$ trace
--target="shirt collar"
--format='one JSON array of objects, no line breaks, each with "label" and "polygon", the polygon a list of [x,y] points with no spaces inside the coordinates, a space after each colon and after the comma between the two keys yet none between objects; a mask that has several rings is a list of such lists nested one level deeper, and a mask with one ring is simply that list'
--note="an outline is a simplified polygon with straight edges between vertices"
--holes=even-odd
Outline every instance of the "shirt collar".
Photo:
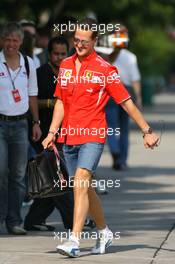
[{"label": "shirt collar", "polygon": [[[1,63],[6,63],[6,60],[3,50],[0,52],[0,59]],[[18,53],[20,56],[20,66],[24,66],[24,59],[23,55],[19,52]]]},{"label": "shirt collar", "polygon": [[[97,56],[97,52],[96,54],[95,49],[93,52],[83,59],[83,62],[88,61],[89,61]],[[72,55],[74,56],[72,58],[74,63],[77,57],[77,53],[76,53]]]}]

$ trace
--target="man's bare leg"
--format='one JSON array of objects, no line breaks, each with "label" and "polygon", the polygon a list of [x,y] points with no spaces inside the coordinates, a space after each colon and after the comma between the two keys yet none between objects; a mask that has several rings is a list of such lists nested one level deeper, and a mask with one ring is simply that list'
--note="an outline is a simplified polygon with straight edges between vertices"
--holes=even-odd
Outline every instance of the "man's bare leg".
[{"label": "man's bare leg", "polygon": [[94,188],[90,185],[89,190],[88,188],[89,205],[89,210],[90,214],[95,222],[98,229],[100,230],[105,228],[106,226],[104,215],[102,207],[101,202]]},{"label": "man's bare leg", "polygon": [[[112,240],[113,234],[108,228],[105,223],[104,216],[101,205],[100,201],[94,190],[91,186],[91,180],[92,176],[90,172],[86,169],[78,168],[76,171],[74,178],[74,211],[73,228],[72,233],[70,237],[68,242],[57,246],[57,251],[61,254],[66,255],[70,257],[75,257],[79,256],[80,251],[79,246],[79,240],[81,237],[81,232],[83,228],[85,220],[87,216],[88,212],[90,212],[97,225],[98,231],[99,236],[94,247],[91,249],[92,254],[104,254],[107,248],[112,244]],[[100,243],[98,242],[100,238]]]},{"label": "man's bare leg", "polygon": [[79,236],[81,231],[82,231],[84,224],[86,218],[89,210],[89,206],[88,189],[91,179],[91,174],[88,170],[80,168],[79,167],[76,171],[74,178],[74,208],[73,227],[72,232],[75,236]]},{"label": "man's bare leg", "polygon": [[72,231],[75,236],[79,236],[83,228],[85,220],[89,211],[90,211],[91,214],[96,224],[98,229],[104,229],[106,225],[105,223],[104,216],[100,201],[94,189],[90,186],[91,184],[91,180],[92,176],[90,172],[86,169],[78,168],[76,171],[74,179],[74,214],[73,225],[73,229]]}]

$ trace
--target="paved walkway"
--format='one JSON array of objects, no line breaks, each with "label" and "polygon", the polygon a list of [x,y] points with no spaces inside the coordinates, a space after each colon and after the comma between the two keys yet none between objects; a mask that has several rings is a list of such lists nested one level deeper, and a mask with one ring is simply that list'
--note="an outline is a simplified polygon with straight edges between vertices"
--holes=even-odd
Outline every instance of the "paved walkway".
[{"label": "paved walkway", "polygon": [[[175,133],[175,95],[163,94],[155,97],[155,106],[151,108],[145,109],[145,116],[152,124],[156,131],[160,132],[160,124],[159,120],[164,120],[166,129],[162,137],[161,145],[156,150],[145,150],[142,144],[142,138],[136,127],[132,123],[131,141],[129,162],[130,170],[123,172],[115,172],[110,169],[111,163],[111,159],[106,148],[102,157],[98,171],[99,179],[111,179],[117,183],[120,182],[120,188],[109,188],[109,194],[101,196],[107,221],[115,236],[114,245],[109,249],[109,253],[101,256],[91,256],[88,251],[94,243],[93,239],[81,240],[82,256],[78,259],[69,259],[56,253],[55,248],[58,242],[53,233],[31,232],[25,237],[18,237],[6,235],[0,236],[0,264],[36,264],[40,263],[44,264],[61,263],[95,263],[140,264],[175,264],[175,258],[175,164],[174,160],[175,138],[174,131]],[[48,222],[56,226],[56,232],[64,231],[60,218],[56,211],[49,217]],[[120,232],[120,239],[117,239],[119,233],[116,232]]]}]

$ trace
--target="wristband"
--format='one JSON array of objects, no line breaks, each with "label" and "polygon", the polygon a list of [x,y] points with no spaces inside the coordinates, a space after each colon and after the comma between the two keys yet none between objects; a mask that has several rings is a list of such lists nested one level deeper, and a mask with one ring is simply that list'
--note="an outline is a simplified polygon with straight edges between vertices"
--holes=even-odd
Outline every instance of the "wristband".
[{"label": "wristband", "polygon": [[32,124],[35,125],[36,124],[40,125],[41,124],[40,120],[32,120]]},{"label": "wristband", "polygon": [[153,132],[152,128],[150,127],[146,130],[142,130],[143,136],[144,139],[145,135],[150,134],[154,133]]},{"label": "wristband", "polygon": [[48,133],[49,134],[51,134],[55,136],[59,134],[58,133],[57,131],[55,132],[49,130]]},{"label": "wristband", "polygon": [[48,131],[48,134],[51,134],[55,136],[55,132],[51,131]]}]

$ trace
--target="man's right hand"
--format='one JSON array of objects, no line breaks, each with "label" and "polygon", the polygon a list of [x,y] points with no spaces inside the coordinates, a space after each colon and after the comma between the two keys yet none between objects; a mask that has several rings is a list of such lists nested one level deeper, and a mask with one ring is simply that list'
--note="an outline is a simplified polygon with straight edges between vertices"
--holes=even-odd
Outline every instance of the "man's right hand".
[{"label": "man's right hand", "polygon": [[43,144],[44,149],[48,148],[52,149],[53,143],[55,140],[56,139],[55,135],[51,134],[53,133],[48,133],[47,137],[42,141],[42,146]]}]

